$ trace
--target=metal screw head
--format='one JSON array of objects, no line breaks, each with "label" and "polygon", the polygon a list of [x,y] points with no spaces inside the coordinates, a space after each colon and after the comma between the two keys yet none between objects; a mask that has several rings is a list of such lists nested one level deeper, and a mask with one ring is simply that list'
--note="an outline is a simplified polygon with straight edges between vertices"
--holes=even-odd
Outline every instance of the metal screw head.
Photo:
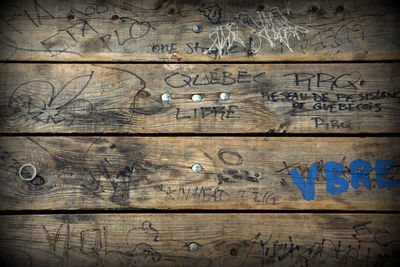
[{"label": "metal screw head", "polygon": [[192,28],[192,30],[196,33],[200,33],[202,30],[202,26],[198,24],[195,24]]},{"label": "metal screw head", "polygon": [[201,95],[195,94],[193,95],[192,96],[192,101],[195,102],[200,102],[202,98]]},{"label": "metal screw head", "polygon": [[200,173],[202,170],[202,168],[200,164],[193,164],[192,167],[192,171],[195,173]]},{"label": "metal screw head", "polygon": [[170,94],[168,93],[164,93],[161,97],[162,101],[166,103],[169,102],[170,102],[171,98]]},{"label": "metal screw head", "polygon": [[224,92],[220,94],[220,99],[224,101],[228,100],[230,96],[229,95],[228,93]]},{"label": "metal screw head", "polygon": [[195,242],[191,242],[188,247],[190,249],[188,250],[193,252],[198,250],[199,246],[199,244]]}]

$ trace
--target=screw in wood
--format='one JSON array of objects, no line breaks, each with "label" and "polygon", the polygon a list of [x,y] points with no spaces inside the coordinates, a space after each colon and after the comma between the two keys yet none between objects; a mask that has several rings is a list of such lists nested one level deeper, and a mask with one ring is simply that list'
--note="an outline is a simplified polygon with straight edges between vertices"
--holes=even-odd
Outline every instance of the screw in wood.
[{"label": "screw in wood", "polygon": [[192,28],[192,30],[196,33],[200,33],[202,30],[202,26],[198,24],[195,24]]},{"label": "screw in wood", "polygon": [[202,99],[201,95],[195,94],[193,95],[192,96],[192,101],[195,102],[200,102]]},{"label": "screw in wood", "polygon": [[200,173],[202,170],[202,168],[200,164],[193,164],[192,167],[192,171],[195,173]]},{"label": "screw in wood", "polygon": [[228,93],[224,92],[220,94],[220,99],[224,101],[227,101],[229,98],[230,97]]},{"label": "screw in wood", "polygon": [[161,98],[164,103],[167,103],[171,101],[171,95],[169,93],[166,93],[162,94]]},{"label": "screw in wood", "polygon": [[195,242],[191,242],[188,247],[190,249],[188,250],[194,252],[198,250],[199,246],[199,244]]}]

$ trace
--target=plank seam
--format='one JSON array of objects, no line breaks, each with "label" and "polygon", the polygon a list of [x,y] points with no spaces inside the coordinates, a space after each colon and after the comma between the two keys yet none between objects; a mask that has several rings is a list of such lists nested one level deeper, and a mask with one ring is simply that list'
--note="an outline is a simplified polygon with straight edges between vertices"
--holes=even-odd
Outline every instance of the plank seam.
[{"label": "plank seam", "polygon": [[308,64],[352,64],[391,63],[400,63],[400,58],[395,60],[369,60],[359,61],[349,60],[337,61],[339,60],[331,61],[250,61],[252,60],[246,61],[42,61],[26,60],[22,61],[16,60],[0,60],[0,63],[11,64],[76,64],[117,64],[121,65],[126,64],[142,64],[146,65],[157,64],[205,64],[203,65],[211,64],[216,65],[235,64],[239,65],[250,64],[254,65],[271,64],[277,65],[282,64],[291,64],[295,65]]},{"label": "plank seam", "polygon": [[65,137],[95,137],[99,136],[110,137],[179,137],[246,137],[357,137],[361,138],[372,137],[400,137],[400,133],[334,133],[336,134],[328,133],[99,133],[80,133],[75,133],[0,133],[0,137],[25,137],[29,136],[36,137],[58,137],[56,136]]},{"label": "plank seam", "polygon": [[40,215],[73,214],[140,214],[144,213],[159,214],[169,214],[173,213],[180,214],[199,214],[203,213],[212,214],[285,214],[400,214],[400,211],[396,210],[238,210],[226,209],[222,210],[208,209],[201,210],[195,209],[170,210],[154,209],[132,209],[116,210],[94,209],[88,210],[35,210],[1,211],[0,216],[19,215]]}]

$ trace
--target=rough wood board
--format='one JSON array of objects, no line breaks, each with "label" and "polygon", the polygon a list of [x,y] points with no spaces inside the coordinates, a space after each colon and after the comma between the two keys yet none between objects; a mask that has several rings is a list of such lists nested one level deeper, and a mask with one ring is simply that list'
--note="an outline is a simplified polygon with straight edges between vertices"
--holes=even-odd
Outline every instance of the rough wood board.
[{"label": "rough wood board", "polygon": [[[345,266],[396,266],[400,259],[400,216],[391,214],[384,215],[348,214],[181,214],[136,214],[62,215],[0,216],[0,247],[6,266],[157,266]],[[188,245],[196,242],[199,246],[197,251],[189,251]]]},{"label": "rough wood board", "polygon": [[[282,138],[222,137],[1,137],[1,169],[0,210],[128,209],[239,209],[280,210],[284,209],[315,210],[400,210],[399,138],[314,138],[292,137]],[[32,163],[37,170],[38,177],[31,182],[24,182],[18,175],[19,168],[26,163]],[[367,180],[371,181],[370,189],[360,182],[348,186],[341,184],[352,182],[360,171],[366,173]],[[335,179],[332,164],[340,165],[344,172],[339,179]],[[357,158],[371,164],[370,174],[367,167],[356,166]],[[203,167],[201,173],[193,173],[192,164],[199,164]],[[384,189],[376,174],[392,185]],[[347,189],[341,193],[333,192],[332,184],[337,184],[338,189]],[[30,168],[24,168],[23,177],[29,177]],[[393,160],[384,166],[376,160]],[[315,187],[315,195],[311,192]]]},{"label": "rough wood board", "polygon": [[[3,2],[0,17],[0,60],[97,61],[210,61],[218,60],[227,61],[274,61],[385,60],[400,59],[399,17],[400,13],[399,8],[395,1],[360,0],[354,1],[335,0],[313,1],[308,0],[292,1],[275,0],[271,1],[161,1],[157,0],[147,1],[91,1],[14,0]],[[202,29],[201,33],[194,33],[193,25],[200,25]]]},{"label": "rough wood board", "polygon": [[[13,132],[64,133],[68,132],[87,133],[250,133],[278,132],[299,133],[379,133],[400,132],[400,65],[396,63],[348,64],[239,64],[216,65],[196,64],[123,64],[114,65],[64,64],[5,64],[0,65],[0,88],[2,97],[0,101],[0,132]],[[168,92],[172,98],[169,103],[162,102],[161,96]],[[192,94],[201,94],[202,100],[198,104],[192,101]],[[220,100],[220,92],[229,92],[230,98],[226,101]]]}]

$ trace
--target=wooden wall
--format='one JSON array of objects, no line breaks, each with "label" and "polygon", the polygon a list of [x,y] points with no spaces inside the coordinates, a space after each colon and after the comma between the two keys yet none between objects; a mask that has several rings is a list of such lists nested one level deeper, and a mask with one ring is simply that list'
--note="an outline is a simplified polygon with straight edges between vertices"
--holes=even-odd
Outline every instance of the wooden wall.
[{"label": "wooden wall", "polygon": [[12,0],[0,3],[0,260],[3,266],[374,266],[395,266],[400,260],[400,64],[400,10],[394,1],[345,1],[273,0],[269,1],[97,0]]}]

